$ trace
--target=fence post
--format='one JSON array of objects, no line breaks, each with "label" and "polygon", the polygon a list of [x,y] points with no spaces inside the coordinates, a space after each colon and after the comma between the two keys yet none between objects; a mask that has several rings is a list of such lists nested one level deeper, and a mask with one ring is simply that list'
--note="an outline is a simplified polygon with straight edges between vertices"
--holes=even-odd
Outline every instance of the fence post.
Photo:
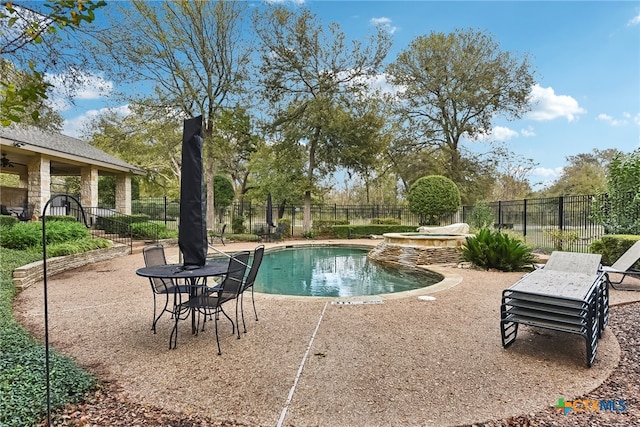
[{"label": "fence post", "polygon": [[498,229],[501,230],[502,228],[502,202],[500,201],[498,201]]},{"label": "fence post", "polygon": [[564,198],[563,196],[559,196],[558,201],[558,213],[559,229],[563,231],[564,211]]},{"label": "fence post", "polygon": [[525,236],[526,238],[527,232],[527,199],[524,199],[523,204],[523,236]]},{"label": "fence post", "polygon": [[167,225],[167,211],[168,207],[167,202],[167,197],[165,194],[164,199],[164,220],[165,228]]}]

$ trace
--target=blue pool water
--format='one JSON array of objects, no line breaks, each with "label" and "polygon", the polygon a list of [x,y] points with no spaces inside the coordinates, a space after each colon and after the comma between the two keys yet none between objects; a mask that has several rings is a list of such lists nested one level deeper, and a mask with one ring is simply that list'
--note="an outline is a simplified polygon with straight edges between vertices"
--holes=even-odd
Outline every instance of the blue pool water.
[{"label": "blue pool water", "polygon": [[416,271],[400,270],[393,268],[385,268],[366,259],[367,249],[344,247],[294,247],[281,250],[266,251],[256,281],[254,291],[273,294],[304,296],[323,296],[333,297],[375,295],[406,291],[431,285],[441,280],[440,276],[435,273]]}]

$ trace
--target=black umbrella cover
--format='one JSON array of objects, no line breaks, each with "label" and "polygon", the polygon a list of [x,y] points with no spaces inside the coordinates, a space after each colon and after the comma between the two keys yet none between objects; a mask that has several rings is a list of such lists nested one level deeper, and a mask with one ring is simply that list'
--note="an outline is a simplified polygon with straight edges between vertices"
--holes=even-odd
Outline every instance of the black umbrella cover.
[{"label": "black umbrella cover", "polygon": [[202,123],[202,116],[184,120],[182,148],[181,185],[179,235],[178,243],[184,259],[184,266],[204,266],[208,250],[206,220],[206,195],[204,181]]},{"label": "black umbrella cover", "polygon": [[274,227],[272,211],[273,211],[272,200],[271,194],[269,193],[267,198],[266,217],[266,222],[269,227]]}]

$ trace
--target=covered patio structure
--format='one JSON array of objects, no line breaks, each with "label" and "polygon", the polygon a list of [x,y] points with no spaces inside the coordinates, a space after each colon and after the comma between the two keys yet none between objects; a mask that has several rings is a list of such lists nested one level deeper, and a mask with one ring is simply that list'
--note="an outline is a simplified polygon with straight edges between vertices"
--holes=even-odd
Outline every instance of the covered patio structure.
[{"label": "covered patio structure", "polygon": [[26,205],[33,208],[32,216],[36,218],[43,214],[42,208],[52,196],[51,183],[51,176],[80,176],[80,203],[86,207],[98,207],[98,178],[102,175],[115,177],[116,184],[115,193],[115,210],[122,214],[131,214],[131,176],[144,174],[142,170],[119,159],[81,140],[58,133],[43,130],[33,126],[20,126],[14,125],[7,127],[0,127],[0,145],[1,153],[0,172],[19,175],[19,183],[17,187],[7,186],[0,187],[0,203],[6,207],[21,211]]}]

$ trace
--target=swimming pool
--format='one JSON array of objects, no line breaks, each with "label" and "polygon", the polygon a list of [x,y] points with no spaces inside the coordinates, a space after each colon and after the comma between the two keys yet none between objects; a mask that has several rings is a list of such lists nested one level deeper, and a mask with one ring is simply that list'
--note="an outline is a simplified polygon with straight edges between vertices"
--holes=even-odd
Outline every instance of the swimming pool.
[{"label": "swimming pool", "polygon": [[344,246],[300,246],[266,251],[256,280],[255,291],[271,294],[306,296],[340,297],[374,295],[399,292],[416,289],[432,285],[442,280],[442,276],[434,272],[415,270],[400,270],[375,264],[366,258],[369,249]]}]

